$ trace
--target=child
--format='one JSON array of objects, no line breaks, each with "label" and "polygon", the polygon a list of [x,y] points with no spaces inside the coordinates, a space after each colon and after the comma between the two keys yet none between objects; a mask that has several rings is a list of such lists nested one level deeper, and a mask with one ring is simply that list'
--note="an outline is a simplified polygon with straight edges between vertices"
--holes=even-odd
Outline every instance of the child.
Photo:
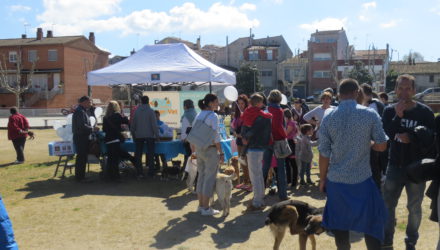
[{"label": "child", "polygon": [[301,167],[300,176],[301,180],[299,184],[304,185],[306,184],[304,180],[304,175],[306,175],[308,184],[313,184],[311,179],[310,174],[311,165],[313,158],[312,146],[317,146],[319,142],[315,141],[311,141],[311,137],[314,131],[312,125],[308,124],[303,124],[300,129],[301,131],[301,136],[299,140],[299,151],[298,156],[301,163]]},{"label": "child", "polygon": [[288,142],[290,147],[292,151],[292,154],[285,159],[286,165],[286,169],[287,181],[288,185],[290,183],[293,188],[296,187],[298,178],[298,169],[295,158],[295,144],[294,140],[296,137],[298,132],[297,123],[294,121],[292,112],[288,109],[284,109],[284,116],[286,127],[286,133]]},{"label": "child", "polygon": [[244,212],[260,211],[264,209],[264,190],[265,186],[264,184],[262,164],[264,151],[269,143],[271,135],[271,122],[272,116],[270,113],[266,113],[261,109],[263,106],[263,97],[259,94],[253,94],[250,99],[251,108],[249,106],[244,112],[242,117],[243,125],[241,133],[244,145],[247,145],[247,158],[250,178],[252,185],[252,189],[254,196],[252,202]]}]

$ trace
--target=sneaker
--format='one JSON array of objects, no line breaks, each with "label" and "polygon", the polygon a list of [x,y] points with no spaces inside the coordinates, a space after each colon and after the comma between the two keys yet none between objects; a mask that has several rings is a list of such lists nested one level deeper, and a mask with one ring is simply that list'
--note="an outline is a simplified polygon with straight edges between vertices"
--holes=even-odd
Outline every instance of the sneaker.
[{"label": "sneaker", "polygon": [[252,185],[244,185],[243,189],[248,192],[252,192],[253,190],[252,189]]},{"label": "sneaker", "polygon": [[262,206],[257,207],[251,204],[252,205],[247,206],[247,208],[246,209],[242,211],[242,213],[246,213],[259,212],[264,210],[265,209],[265,205],[260,205]]},{"label": "sneaker", "polygon": [[200,206],[197,207],[197,212],[203,212],[201,211],[205,209],[204,208]]},{"label": "sneaker", "polygon": [[243,184],[239,184],[234,187],[237,189],[243,189],[243,186],[246,186]]},{"label": "sneaker", "polygon": [[23,161],[19,161],[17,160],[12,163],[14,164],[22,164],[25,162]]},{"label": "sneaker", "polygon": [[205,209],[202,208],[201,215],[204,216],[212,216],[220,213],[220,211],[216,210],[211,208]]}]

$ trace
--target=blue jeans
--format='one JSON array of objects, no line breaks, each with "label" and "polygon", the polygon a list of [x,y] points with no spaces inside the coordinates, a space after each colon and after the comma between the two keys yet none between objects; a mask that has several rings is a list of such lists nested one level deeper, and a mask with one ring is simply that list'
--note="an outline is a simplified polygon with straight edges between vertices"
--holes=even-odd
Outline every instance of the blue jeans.
[{"label": "blue jeans", "polygon": [[154,163],[155,147],[155,138],[137,138],[133,141],[135,141],[135,155],[137,174],[142,176],[143,172],[142,162],[142,158],[144,151],[144,143],[146,146],[146,151],[148,166],[148,175],[153,176],[155,173]]},{"label": "blue jeans", "polygon": [[[280,199],[286,199],[287,197],[287,184],[286,175],[285,162],[285,158],[277,158],[277,180],[278,194]],[[263,160],[263,173],[264,181],[266,181],[270,167],[272,159],[272,157],[274,154],[273,148],[271,147],[270,147],[264,151]]]},{"label": "blue jeans", "polygon": [[388,219],[385,228],[385,234],[384,245],[393,245],[393,238],[396,224],[395,211],[399,199],[404,186],[407,194],[408,222],[406,228],[406,235],[405,242],[415,246],[419,237],[418,230],[421,222],[422,214],[422,210],[421,205],[424,197],[425,183],[416,184],[409,181],[406,175],[406,167],[401,167],[388,165],[386,179],[383,191],[383,196],[388,212]]},{"label": "blue jeans", "polygon": [[301,161],[301,165],[300,176],[301,180],[304,181],[304,175],[306,175],[308,181],[309,180],[311,179],[311,172],[310,174],[311,168],[311,162],[305,162]]}]

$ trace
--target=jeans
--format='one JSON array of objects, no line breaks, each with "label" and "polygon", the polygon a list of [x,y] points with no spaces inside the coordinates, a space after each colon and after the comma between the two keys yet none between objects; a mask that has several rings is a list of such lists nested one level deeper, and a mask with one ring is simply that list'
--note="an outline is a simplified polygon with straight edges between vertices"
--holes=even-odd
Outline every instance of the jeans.
[{"label": "jeans", "polygon": [[148,175],[153,176],[155,172],[154,165],[155,143],[155,139],[153,138],[136,138],[135,141],[135,151],[136,167],[138,176],[143,174],[142,162],[142,158],[144,150],[144,144],[146,144],[147,154],[146,152],[147,157],[148,167]]},{"label": "jeans", "polygon": [[301,181],[304,181],[304,175],[306,175],[308,181],[309,180],[311,179],[311,172],[310,174],[311,168],[311,163],[309,162],[305,162],[301,161],[301,166],[300,175]]},{"label": "jeans", "polygon": [[24,161],[24,150],[26,139],[26,137],[21,137],[12,140],[14,148],[16,152],[16,160],[19,161]]},{"label": "jeans", "polygon": [[393,244],[393,239],[396,223],[395,210],[403,188],[405,188],[407,195],[408,223],[407,222],[405,243],[415,246],[419,237],[418,230],[421,222],[422,212],[421,205],[424,197],[425,183],[417,184],[411,182],[407,179],[405,167],[401,167],[389,165],[387,169],[387,174],[383,192],[384,201],[388,211],[388,218],[385,227],[385,234],[384,245],[388,246]]},{"label": "jeans", "polygon": [[[337,230],[332,230],[335,236],[335,242],[338,250],[348,250],[351,248],[350,243],[350,238],[349,231]],[[374,238],[374,237],[364,233],[364,237],[366,245],[368,250],[377,250],[381,248],[381,243],[379,239]]]},{"label": "jeans", "polygon": [[117,142],[113,143],[107,144],[108,153],[107,168],[107,173],[109,178],[113,180],[121,179],[120,178],[119,170],[120,154],[121,156],[120,149],[120,142]]},{"label": "jeans", "polygon": [[88,159],[89,147],[90,143],[88,135],[73,135],[73,140],[75,148],[77,155],[76,154],[75,169],[75,177],[77,181],[81,181],[85,178],[85,174],[86,166]]},{"label": "jeans", "polygon": [[247,152],[247,159],[250,179],[252,184],[253,194],[254,195],[252,203],[253,206],[258,207],[264,205],[264,183],[262,165],[263,156],[264,152],[262,151],[252,151],[252,150]]},{"label": "jeans", "polygon": [[[285,158],[278,158],[276,159],[277,163],[277,180],[278,194],[280,199],[286,199],[287,197],[287,184],[286,175],[285,162]],[[264,151],[263,158],[263,171],[264,181],[266,181],[270,167],[272,159],[274,152],[272,146]]]}]

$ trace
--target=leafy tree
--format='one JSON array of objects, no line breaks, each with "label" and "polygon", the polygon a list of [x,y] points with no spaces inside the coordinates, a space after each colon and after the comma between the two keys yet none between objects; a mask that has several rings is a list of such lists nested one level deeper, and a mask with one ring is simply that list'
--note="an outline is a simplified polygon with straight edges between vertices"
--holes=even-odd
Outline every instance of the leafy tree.
[{"label": "leafy tree", "polygon": [[369,72],[365,67],[364,63],[360,61],[357,61],[354,63],[354,67],[349,71],[348,76],[349,77],[357,80],[360,84],[365,83],[371,84],[373,79],[373,78]]},{"label": "leafy tree", "polygon": [[258,69],[253,67],[249,64],[245,64],[240,67],[240,68],[236,74],[236,87],[239,93],[242,94],[247,94],[248,96],[255,92],[258,92],[262,90],[261,83],[260,85],[259,78],[259,74]]},{"label": "leafy tree", "polygon": [[396,81],[399,74],[398,72],[397,72],[393,69],[391,69],[388,73],[386,77],[386,92],[389,92],[395,89]]},{"label": "leafy tree", "polygon": [[408,54],[403,56],[402,61],[406,63],[413,64],[413,62],[417,63],[422,62],[424,62],[424,58],[422,54],[418,52],[411,52]]}]

